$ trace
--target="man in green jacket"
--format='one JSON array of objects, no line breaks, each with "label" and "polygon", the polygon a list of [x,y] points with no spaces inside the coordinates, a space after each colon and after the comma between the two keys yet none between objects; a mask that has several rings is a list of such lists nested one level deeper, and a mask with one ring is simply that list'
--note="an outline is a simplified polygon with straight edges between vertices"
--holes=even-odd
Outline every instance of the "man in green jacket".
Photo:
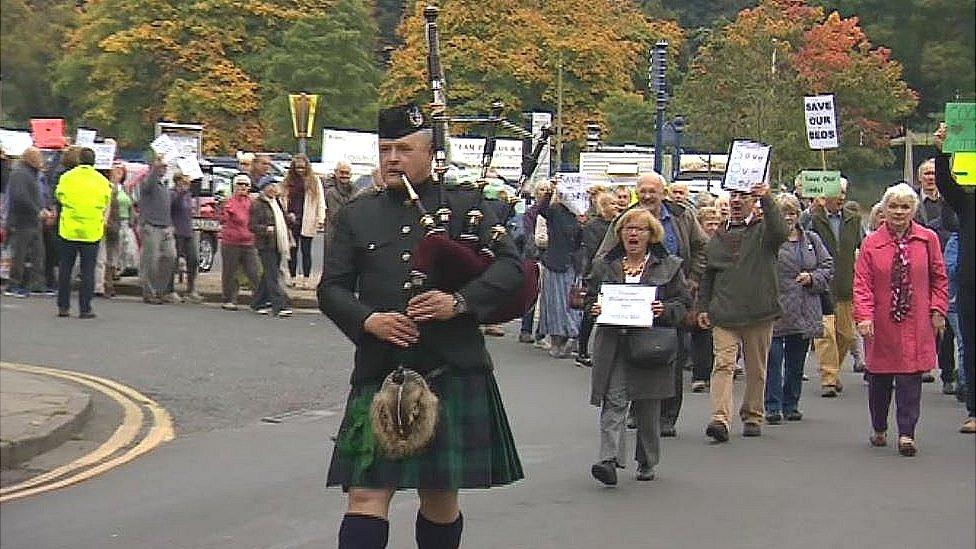
[{"label": "man in green jacket", "polygon": [[59,283],[57,301],[59,317],[69,317],[72,273],[76,258],[80,255],[81,271],[81,286],[79,294],[80,318],[95,318],[91,305],[94,289],[94,273],[99,243],[104,234],[105,214],[110,202],[110,182],[94,168],[95,155],[92,149],[84,148],[79,152],[79,165],[61,175],[55,192],[60,209],[59,223],[60,251]]},{"label": "man in green jacket", "polygon": [[[775,319],[781,315],[778,290],[777,263],[779,246],[786,240],[787,232],[779,210],[764,184],[753,186],[751,193],[732,191],[730,198],[730,219],[706,245],[706,266],[699,290],[698,323],[702,329],[713,328],[714,361],[710,389],[712,409],[711,419],[705,433],[719,443],[728,441],[733,394],[733,375],[740,344],[745,363],[746,388],[739,414],[744,424],[743,437],[761,436],[761,424],[764,419],[764,399],[766,364]],[[751,213],[756,199],[760,201],[762,216]]]},{"label": "man in green jacket", "polygon": [[853,281],[856,249],[860,246],[863,234],[860,214],[853,207],[845,207],[847,180],[842,178],[840,196],[824,198],[823,207],[815,205],[811,211],[811,227],[821,238],[834,260],[835,273],[830,286],[833,303],[833,314],[825,314],[823,337],[815,338],[814,343],[821,379],[822,397],[834,398],[843,388],[839,375],[840,367],[848,352],[852,350],[855,340],[854,324],[852,315]]}]

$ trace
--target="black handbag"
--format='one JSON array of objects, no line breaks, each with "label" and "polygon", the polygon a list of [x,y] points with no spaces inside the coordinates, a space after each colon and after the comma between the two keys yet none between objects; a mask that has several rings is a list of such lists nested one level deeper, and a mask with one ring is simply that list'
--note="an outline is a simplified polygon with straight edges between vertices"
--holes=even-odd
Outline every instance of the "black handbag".
[{"label": "black handbag", "polygon": [[676,356],[678,351],[678,338],[676,329],[669,327],[653,327],[649,328],[629,328],[625,336],[627,347],[625,355],[630,366],[641,369],[653,369],[669,365]]}]

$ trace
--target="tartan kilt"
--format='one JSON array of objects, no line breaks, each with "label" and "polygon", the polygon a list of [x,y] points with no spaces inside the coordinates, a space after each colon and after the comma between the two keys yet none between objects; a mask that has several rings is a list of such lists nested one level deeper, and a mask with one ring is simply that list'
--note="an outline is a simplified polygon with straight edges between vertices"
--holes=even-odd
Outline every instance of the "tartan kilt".
[{"label": "tartan kilt", "polygon": [[507,485],[525,478],[494,375],[491,371],[461,372],[447,371],[428,380],[428,385],[439,398],[439,418],[433,439],[426,449],[417,454],[401,460],[388,460],[378,448],[373,452],[372,462],[364,466],[362,460],[341,450],[343,437],[355,422],[350,412],[371,401],[381,383],[369,383],[352,387],[327,476],[327,486],[374,488],[453,490]]}]

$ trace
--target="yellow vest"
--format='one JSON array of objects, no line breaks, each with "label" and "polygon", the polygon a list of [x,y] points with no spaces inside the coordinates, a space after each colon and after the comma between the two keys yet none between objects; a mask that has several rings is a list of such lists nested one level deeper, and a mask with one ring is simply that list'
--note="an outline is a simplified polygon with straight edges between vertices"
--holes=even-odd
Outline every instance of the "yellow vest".
[{"label": "yellow vest", "polygon": [[110,182],[90,165],[80,165],[61,175],[56,188],[56,197],[60,205],[59,235],[65,240],[83,242],[98,242],[104,234],[105,211],[110,203]]}]

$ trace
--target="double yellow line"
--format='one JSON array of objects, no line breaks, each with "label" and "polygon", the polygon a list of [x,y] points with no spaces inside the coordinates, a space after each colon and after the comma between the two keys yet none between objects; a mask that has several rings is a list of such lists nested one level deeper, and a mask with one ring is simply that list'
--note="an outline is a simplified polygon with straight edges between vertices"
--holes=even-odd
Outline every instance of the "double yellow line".
[{"label": "double yellow line", "polygon": [[[157,403],[133,389],[114,381],[87,374],[28,365],[0,362],[0,367],[14,371],[63,379],[84,385],[109,397],[122,407],[124,414],[123,422],[106,441],[94,451],[67,464],[18,484],[0,489],[0,503],[69,486],[100,474],[130,461],[163,443],[172,440],[175,435],[170,414]],[[144,410],[149,413],[151,424],[143,439],[136,444],[132,445],[143,429],[145,418]],[[116,456],[124,448],[129,449]]]}]

